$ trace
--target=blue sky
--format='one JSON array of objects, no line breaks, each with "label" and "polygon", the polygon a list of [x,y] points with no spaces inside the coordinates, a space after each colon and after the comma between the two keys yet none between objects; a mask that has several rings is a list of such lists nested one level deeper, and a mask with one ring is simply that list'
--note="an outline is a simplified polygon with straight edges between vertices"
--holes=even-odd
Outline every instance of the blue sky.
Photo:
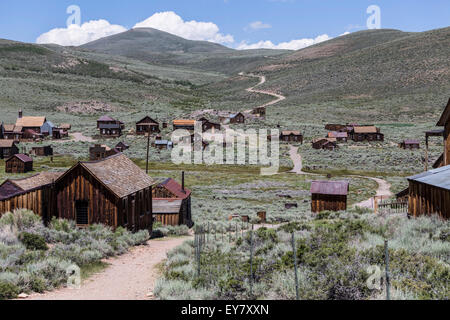
[{"label": "blue sky", "polygon": [[[314,39],[321,35],[335,37],[344,33],[366,29],[366,21],[369,16],[366,12],[368,5],[378,5],[381,10],[381,27],[400,29],[406,31],[422,31],[449,26],[450,16],[450,0],[421,1],[417,0],[370,0],[347,0],[343,1],[319,0],[136,0],[125,1],[121,0],[68,0],[45,0],[33,1],[18,0],[0,2],[0,38],[29,42],[36,42],[37,38],[55,28],[66,28],[66,21],[69,16],[65,11],[69,5],[78,5],[81,10],[81,23],[102,19],[117,27],[112,28],[108,25],[96,26],[91,34],[97,32],[97,28],[101,29],[99,35],[110,34],[134,27],[137,23],[142,22],[156,13],[171,11],[184,21],[211,22],[218,28],[215,35],[194,34],[203,30],[207,25],[194,26],[192,31],[180,31],[180,35],[190,38],[220,42],[231,47],[237,47],[241,44],[253,44],[269,40],[273,45],[298,39]],[[56,41],[67,36],[63,29],[44,37],[42,41]],[[152,25],[171,29],[160,17],[151,21]],[[82,38],[76,40],[82,42],[89,38]]]}]

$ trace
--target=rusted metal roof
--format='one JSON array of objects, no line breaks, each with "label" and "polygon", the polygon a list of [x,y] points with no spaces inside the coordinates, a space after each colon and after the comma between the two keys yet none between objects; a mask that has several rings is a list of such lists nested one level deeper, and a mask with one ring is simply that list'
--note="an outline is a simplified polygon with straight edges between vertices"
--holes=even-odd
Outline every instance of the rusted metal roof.
[{"label": "rusted metal roof", "polygon": [[165,188],[174,194],[177,198],[184,199],[188,198],[192,192],[188,189],[186,187],[184,192],[182,189],[182,185],[180,184],[176,181],[174,179],[168,178],[158,185]]},{"label": "rusted metal roof", "polygon": [[329,138],[348,138],[348,133],[346,132],[340,132],[332,131],[334,132],[329,132],[328,135]]},{"label": "rusted metal roof", "polygon": [[46,121],[46,117],[21,117],[23,118],[18,118],[16,122],[16,127],[41,127]]},{"label": "rusted metal roof", "polygon": [[155,214],[177,214],[181,211],[182,200],[172,199],[152,199],[152,213]]},{"label": "rusted metal roof", "polygon": [[437,126],[445,126],[445,124],[449,121],[450,117],[450,97],[446,107],[445,108],[437,124]]},{"label": "rusted metal roof", "polygon": [[98,161],[82,162],[79,163],[119,198],[122,198],[149,187],[155,184],[154,180],[149,176],[131,160],[121,153],[120,153]]},{"label": "rusted metal roof", "polygon": [[29,162],[33,162],[33,159],[27,155],[23,154],[17,154],[12,156],[7,160],[5,161],[8,161],[15,157],[19,159],[21,161],[25,163]]},{"label": "rusted metal roof", "polygon": [[14,140],[2,140],[4,139],[0,140],[0,148],[10,148],[15,144]]},{"label": "rusted metal roof", "polygon": [[450,190],[450,165],[435,169],[413,176],[406,178],[410,181],[414,181],[432,186]]},{"label": "rusted metal roof", "polygon": [[182,119],[180,120],[175,120],[173,121],[173,125],[180,126],[194,126],[196,121],[197,120],[190,120]]},{"label": "rusted metal roof", "polygon": [[310,189],[311,194],[336,195],[347,195],[349,190],[349,182],[347,181],[312,181],[311,186],[311,191]]},{"label": "rusted metal roof", "polygon": [[107,122],[112,121],[117,121],[109,116],[102,116],[96,121],[104,122],[109,121]]},{"label": "rusted metal roof", "polygon": [[378,131],[376,127],[374,126],[363,126],[359,127],[354,127],[354,132],[357,133],[378,133]]}]

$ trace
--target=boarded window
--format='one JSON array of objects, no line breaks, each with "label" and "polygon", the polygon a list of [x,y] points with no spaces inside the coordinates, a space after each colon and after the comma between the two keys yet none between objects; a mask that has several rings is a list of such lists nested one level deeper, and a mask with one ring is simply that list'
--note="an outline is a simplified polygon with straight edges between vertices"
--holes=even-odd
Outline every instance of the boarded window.
[{"label": "boarded window", "polygon": [[86,201],[76,201],[76,221],[77,225],[88,225],[88,202]]}]

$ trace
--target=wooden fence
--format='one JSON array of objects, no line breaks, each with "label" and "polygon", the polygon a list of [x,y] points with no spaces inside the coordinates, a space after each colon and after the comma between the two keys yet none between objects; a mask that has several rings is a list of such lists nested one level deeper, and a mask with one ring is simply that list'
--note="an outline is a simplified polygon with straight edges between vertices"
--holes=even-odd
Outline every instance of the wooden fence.
[{"label": "wooden fence", "polygon": [[383,201],[383,200],[379,202],[378,202],[376,206],[376,213],[389,213],[387,214],[394,213],[407,213],[408,211],[408,201],[400,200],[401,201],[395,200],[388,201],[390,200]]}]

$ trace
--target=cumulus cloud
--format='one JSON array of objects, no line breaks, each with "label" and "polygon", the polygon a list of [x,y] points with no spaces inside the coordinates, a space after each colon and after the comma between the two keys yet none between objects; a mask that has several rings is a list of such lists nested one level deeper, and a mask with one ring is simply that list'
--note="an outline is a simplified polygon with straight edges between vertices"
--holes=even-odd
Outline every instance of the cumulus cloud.
[{"label": "cumulus cloud", "polygon": [[315,38],[306,38],[294,40],[287,42],[282,42],[278,44],[275,44],[271,41],[260,41],[256,43],[250,44],[245,42],[241,42],[237,47],[238,50],[255,49],[263,49],[261,48],[270,49],[278,49],[297,50],[319,43],[332,39],[328,35],[324,34],[318,36]]},{"label": "cumulus cloud", "polygon": [[167,32],[190,40],[200,40],[221,43],[234,43],[234,38],[230,35],[225,35],[219,32],[219,27],[215,24],[211,22],[185,21],[178,15],[175,12],[170,11],[166,12],[162,12],[156,13],[147,19],[136,24],[133,28],[152,28]]},{"label": "cumulus cloud", "polygon": [[256,21],[251,23],[250,23],[248,27],[249,28],[253,30],[255,30],[268,29],[272,27],[270,24],[267,24],[260,21]]},{"label": "cumulus cloud", "polygon": [[40,44],[47,44],[51,43],[66,46],[77,46],[102,38],[123,32],[127,30],[124,26],[110,24],[107,20],[100,19],[102,20],[95,20],[87,22],[81,25],[72,24],[66,28],[55,28],[41,35],[37,38],[36,42]]}]

